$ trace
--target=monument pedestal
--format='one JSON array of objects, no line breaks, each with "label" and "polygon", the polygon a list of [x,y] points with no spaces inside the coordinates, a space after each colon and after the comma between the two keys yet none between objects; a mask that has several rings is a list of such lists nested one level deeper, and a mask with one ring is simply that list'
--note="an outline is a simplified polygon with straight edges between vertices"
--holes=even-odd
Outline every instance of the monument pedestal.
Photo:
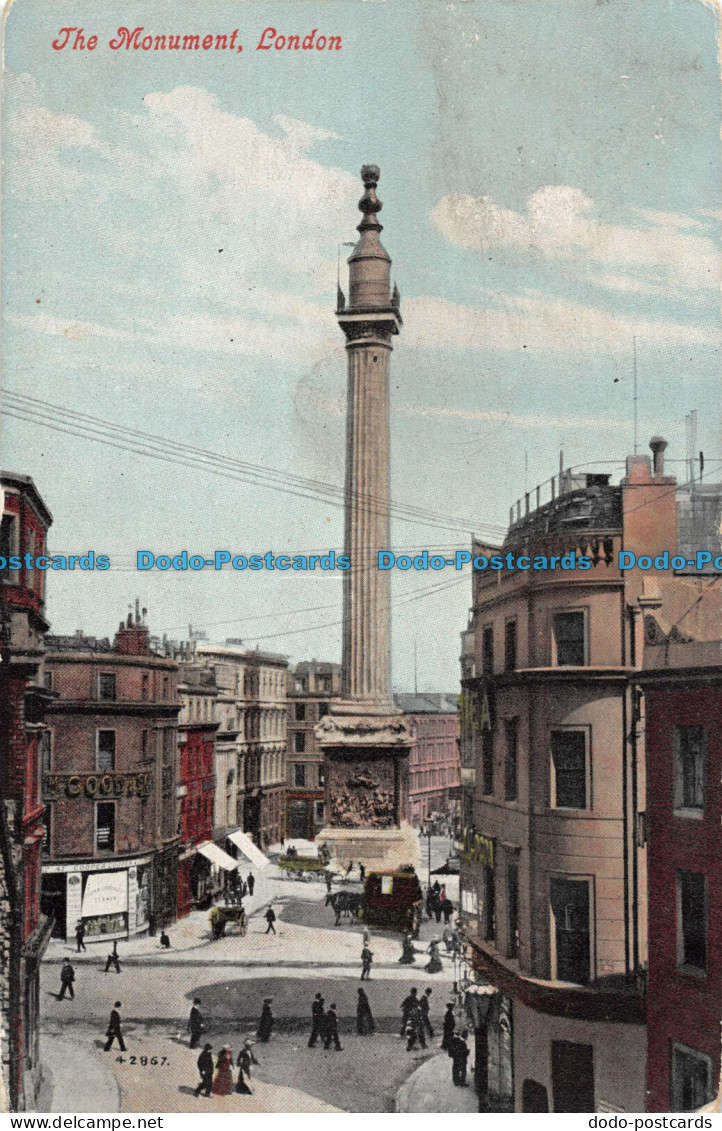
[{"label": "monument pedestal", "polygon": [[316,727],[316,738],[325,756],[327,826],[317,834],[317,841],[327,845],[334,860],[344,867],[351,861],[363,864],[367,870],[395,871],[405,867],[417,868],[419,861],[418,836],[403,819],[408,804],[408,757],[413,738],[406,722],[400,715],[350,713],[351,703],[339,703]]}]

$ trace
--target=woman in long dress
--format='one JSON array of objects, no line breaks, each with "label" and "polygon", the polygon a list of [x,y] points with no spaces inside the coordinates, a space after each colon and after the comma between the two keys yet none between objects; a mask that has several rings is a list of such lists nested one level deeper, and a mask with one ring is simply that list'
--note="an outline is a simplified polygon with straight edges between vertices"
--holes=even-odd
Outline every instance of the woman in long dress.
[{"label": "woman in long dress", "polygon": [[232,1062],[231,1051],[231,1046],[224,1046],[218,1056],[216,1064],[216,1072],[212,1087],[212,1094],[217,1095],[231,1095],[233,1091]]},{"label": "woman in long dress", "polygon": [[368,998],[364,990],[360,988],[358,990],[357,1013],[357,1031],[359,1035],[369,1035],[374,1032],[376,1027],[373,1018]]},{"label": "woman in long dress", "polygon": [[270,1005],[273,999],[269,997],[264,1000],[262,1011],[257,1032],[257,1039],[265,1044],[270,1039],[272,1031],[274,1019]]},{"label": "woman in long dress", "polygon": [[398,960],[399,963],[404,964],[411,964],[416,962],[415,952],[411,935],[407,933],[403,938],[402,947],[402,954]]},{"label": "woman in long dress", "polygon": [[251,1077],[251,1064],[259,1064],[252,1051],[252,1041],[246,1040],[243,1047],[239,1053],[238,1058],[236,1063],[239,1068],[239,1075],[235,1090],[238,1093],[251,1095],[252,1092],[244,1077],[248,1077],[249,1082]]},{"label": "woman in long dress", "polygon": [[430,943],[427,952],[430,957],[429,961],[425,968],[426,972],[433,973],[441,971],[443,967],[439,951],[439,940],[435,938]]}]

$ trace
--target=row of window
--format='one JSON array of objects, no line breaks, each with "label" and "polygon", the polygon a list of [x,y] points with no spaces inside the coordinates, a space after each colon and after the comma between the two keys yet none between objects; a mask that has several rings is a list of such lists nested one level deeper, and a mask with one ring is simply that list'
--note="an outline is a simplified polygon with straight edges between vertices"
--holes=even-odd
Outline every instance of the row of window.
[{"label": "row of window", "polygon": [[421,771],[411,771],[409,777],[411,793],[423,789],[440,788],[450,785],[455,785],[458,780],[458,772],[455,768],[443,767]]},{"label": "row of window", "polygon": [[323,788],[325,783],[324,768],[323,763],[311,763],[297,762],[291,764],[291,779],[295,788]]},{"label": "row of window", "polygon": [[[96,692],[98,700],[102,702],[117,702],[117,675],[113,672],[98,672],[97,677]],[[150,701],[150,672],[141,672],[141,701]],[[171,697],[171,679],[169,675],[163,675],[160,682],[161,699],[168,702]],[[55,690],[55,673],[50,670],[45,670],[43,677],[44,686],[49,690]]]},{"label": "row of window", "polygon": [[[586,610],[565,610],[552,616],[552,665],[561,667],[568,666],[578,667],[588,665],[587,620]],[[516,617],[506,621],[504,627],[504,670],[513,672],[518,666],[518,638]],[[482,626],[482,672],[485,676],[494,674],[495,662],[494,625]]]},{"label": "row of window", "polygon": [[[294,702],[294,719],[299,722],[304,721],[314,722],[313,702]],[[318,702],[317,707],[317,712],[315,718],[319,720],[324,717],[329,713],[329,702]]]},{"label": "row of window", "polygon": [[[550,805],[559,809],[585,810],[592,808],[592,786],[590,729],[566,727],[550,731],[551,771]],[[674,809],[678,816],[697,816],[704,812],[706,791],[706,762],[707,740],[706,727],[696,725],[674,727]],[[518,718],[503,719],[504,752],[503,795],[506,801],[518,800]],[[484,795],[493,795],[495,791],[494,754],[493,733],[488,729],[482,736],[481,790]]]},{"label": "row of window", "polygon": [[[592,976],[591,965],[591,924],[592,880],[587,878],[552,877],[550,881],[550,908],[553,928],[552,953],[553,977],[559,981],[586,985]],[[676,873],[677,964],[682,972],[704,977],[707,971],[708,933],[708,879],[702,874],[680,869]],[[516,851],[506,850],[506,873],[507,957],[514,959],[519,955],[519,867]],[[487,865],[482,872],[483,889],[481,913],[481,930],[485,941],[497,942],[496,873],[494,866]],[[474,906],[475,893],[465,890],[462,894],[462,910],[478,913],[480,908]]]}]

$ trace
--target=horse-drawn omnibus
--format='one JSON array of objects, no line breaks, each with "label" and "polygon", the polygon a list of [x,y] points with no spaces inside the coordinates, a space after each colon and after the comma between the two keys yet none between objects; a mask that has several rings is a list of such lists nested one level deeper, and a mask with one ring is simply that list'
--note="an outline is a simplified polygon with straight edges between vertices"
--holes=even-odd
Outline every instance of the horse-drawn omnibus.
[{"label": "horse-drawn omnibus", "polygon": [[414,870],[410,869],[390,872],[382,871],[370,872],[365,880],[363,918],[369,925],[384,927],[404,932],[413,930],[418,909],[422,899],[422,889]]}]

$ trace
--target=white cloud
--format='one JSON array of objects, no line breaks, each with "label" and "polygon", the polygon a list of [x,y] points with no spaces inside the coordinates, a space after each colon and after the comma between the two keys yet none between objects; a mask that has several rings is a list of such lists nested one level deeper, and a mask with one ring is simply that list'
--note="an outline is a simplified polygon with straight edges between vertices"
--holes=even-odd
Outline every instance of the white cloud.
[{"label": "white cloud", "polygon": [[595,272],[601,270],[614,276],[634,273],[641,290],[678,297],[689,291],[719,287],[720,259],[718,246],[707,236],[696,231],[701,225],[693,218],[670,213],[636,210],[641,222],[639,227],[605,223],[594,216],[594,200],[580,189],[569,186],[544,186],[528,197],[523,213],[502,208],[487,196],[476,197],[466,194],[450,194],[442,198],[432,212],[432,219],[439,231],[456,246],[488,255],[496,251],[530,260],[552,260],[574,265],[578,271],[585,270],[590,281],[595,281]]},{"label": "white cloud", "polygon": [[678,323],[619,317],[612,312],[532,292],[516,295],[505,292],[489,294],[487,305],[481,309],[428,297],[407,300],[404,311],[406,348],[517,352],[525,348],[540,353],[577,355],[590,351],[629,354],[632,338],[670,345],[675,344],[719,347],[722,343],[719,332],[711,329]]}]

